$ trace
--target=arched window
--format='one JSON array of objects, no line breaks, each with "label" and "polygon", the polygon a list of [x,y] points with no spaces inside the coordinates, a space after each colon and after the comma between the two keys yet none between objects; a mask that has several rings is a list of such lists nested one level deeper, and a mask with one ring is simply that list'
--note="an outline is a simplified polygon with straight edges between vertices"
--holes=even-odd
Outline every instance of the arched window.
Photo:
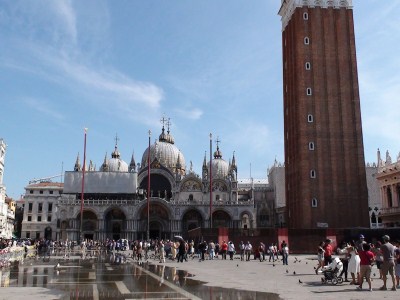
[{"label": "arched window", "polygon": [[313,115],[312,114],[308,114],[307,119],[309,123],[312,123],[313,121]]},{"label": "arched window", "polygon": [[307,88],[306,90],[306,94],[309,96],[312,95],[312,89],[311,88]]},{"label": "arched window", "polygon": [[306,62],[305,64],[305,68],[306,70],[310,70],[311,68],[311,63],[310,62]]},{"label": "arched window", "polygon": [[309,45],[310,43],[310,39],[307,37],[304,38],[304,43],[305,45]]},{"label": "arched window", "polygon": [[318,207],[318,200],[316,198],[312,198],[311,205],[313,207]]},{"label": "arched window", "polygon": [[193,194],[190,194],[188,199],[189,201],[193,201]]},{"label": "arched window", "polygon": [[307,12],[304,12],[303,14],[303,18],[304,20],[308,20],[309,17]]},{"label": "arched window", "polygon": [[314,142],[309,142],[309,150],[313,151],[315,148]]},{"label": "arched window", "polygon": [[310,178],[316,178],[316,171],[315,170],[311,170],[310,173]]}]

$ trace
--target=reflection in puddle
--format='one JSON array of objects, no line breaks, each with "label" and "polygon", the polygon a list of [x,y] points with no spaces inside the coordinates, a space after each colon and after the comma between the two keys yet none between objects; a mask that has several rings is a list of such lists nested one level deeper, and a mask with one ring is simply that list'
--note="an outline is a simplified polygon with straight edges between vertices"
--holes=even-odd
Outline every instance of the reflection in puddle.
[{"label": "reflection in puddle", "polygon": [[78,259],[72,260],[58,259],[51,259],[45,262],[38,260],[28,260],[20,263],[16,262],[7,269],[0,270],[0,287],[42,287],[62,292],[61,299],[142,299],[146,298],[181,299],[237,299],[250,300],[261,299],[276,300],[280,299],[277,294],[246,291],[205,286],[203,282],[195,280],[193,275],[183,270],[162,265],[153,265],[146,263],[137,264],[127,263],[125,258],[121,255],[113,255],[95,259],[84,260]]}]

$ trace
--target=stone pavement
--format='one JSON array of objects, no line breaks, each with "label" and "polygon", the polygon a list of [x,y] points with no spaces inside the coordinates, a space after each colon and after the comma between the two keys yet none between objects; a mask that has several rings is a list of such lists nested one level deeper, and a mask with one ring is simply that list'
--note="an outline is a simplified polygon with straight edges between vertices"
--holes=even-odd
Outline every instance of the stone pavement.
[{"label": "stone pavement", "polygon": [[[347,281],[337,285],[327,284],[322,284],[321,279],[322,275],[316,275],[314,268],[317,263],[315,255],[290,255],[288,260],[289,266],[284,266],[281,261],[273,263],[268,261],[261,262],[258,260],[242,261],[237,257],[232,261],[227,258],[227,260],[216,259],[212,260],[207,260],[199,262],[197,258],[191,259],[187,262],[179,263],[175,261],[168,260],[165,265],[185,270],[194,275],[193,279],[206,282],[206,285],[220,287],[274,293],[278,294],[283,299],[337,299],[341,298],[350,299],[400,299],[400,290],[395,291],[391,291],[392,283],[388,281],[388,291],[379,291],[383,281],[379,279],[379,273],[375,265],[373,268],[372,292],[367,290],[368,284],[364,282],[363,287],[364,291],[357,291],[355,285],[350,285]],[[348,278],[351,279],[350,273]]]},{"label": "stone pavement", "polygon": [[[378,291],[382,284],[376,267],[373,268],[373,292],[367,291],[367,283],[364,283],[365,291],[357,291],[356,286],[346,283],[335,285],[322,283],[320,278],[324,275],[316,275],[314,269],[316,265],[316,257],[312,255],[289,255],[289,266],[285,266],[279,261],[274,263],[266,261],[262,262],[258,260],[241,261],[237,255],[233,261],[220,259],[200,261],[196,258],[191,259],[187,262],[179,263],[169,260],[162,265],[186,271],[195,276],[189,278],[204,282],[206,286],[210,286],[251,291],[255,291],[278,294],[283,299],[337,299],[341,298],[352,299],[400,299],[400,291]],[[29,299],[64,299],[61,293],[56,290],[38,287],[9,287],[0,289],[0,299],[25,300],[29,295]],[[149,259],[149,264],[160,265],[159,260]],[[135,263],[129,256],[126,263],[131,264]],[[391,289],[391,281],[387,286]],[[151,274],[154,278],[159,275]],[[124,252],[126,257],[128,252]]]}]

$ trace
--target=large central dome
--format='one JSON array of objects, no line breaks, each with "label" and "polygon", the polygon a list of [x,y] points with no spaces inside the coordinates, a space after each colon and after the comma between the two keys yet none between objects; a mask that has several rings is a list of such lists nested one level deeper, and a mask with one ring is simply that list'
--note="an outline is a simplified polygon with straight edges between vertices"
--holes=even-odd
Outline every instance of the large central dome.
[{"label": "large central dome", "polygon": [[[180,171],[184,171],[186,167],[184,155],[182,153],[174,144],[174,139],[170,133],[165,134],[165,130],[163,126],[162,131],[159,137],[159,140],[150,146],[150,163],[154,161],[156,157],[159,163],[175,172],[177,168]],[[148,163],[148,154],[149,148],[147,148],[143,154],[141,162],[141,167],[147,167]]]}]

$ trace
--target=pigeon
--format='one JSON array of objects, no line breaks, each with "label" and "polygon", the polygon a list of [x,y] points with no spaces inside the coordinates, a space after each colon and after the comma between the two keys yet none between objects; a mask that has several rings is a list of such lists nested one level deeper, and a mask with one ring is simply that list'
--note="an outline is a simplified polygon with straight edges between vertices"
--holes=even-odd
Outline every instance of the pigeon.
[{"label": "pigeon", "polygon": [[316,267],[314,267],[314,269],[315,271]]},{"label": "pigeon", "polygon": [[288,269],[287,271],[286,269],[286,273],[289,273]]},{"label": "pigeon", "polygon": [[294,270],[293,275],[296,275],[296,272]]},{"label": "pigeon", "polygon": [[299,278],[299,284],[302,284],[303,283]]},{"label": "pigeon", "polygon": [[305,263],[308,264],[308,262]]},{"label": "pigeon", "polygon": [[237,267],[239,267],[239,265],[237,263]]},{"label": "pigeon", "polygon": [[374,272],[373,276],[375,277],[376,275]]}]

